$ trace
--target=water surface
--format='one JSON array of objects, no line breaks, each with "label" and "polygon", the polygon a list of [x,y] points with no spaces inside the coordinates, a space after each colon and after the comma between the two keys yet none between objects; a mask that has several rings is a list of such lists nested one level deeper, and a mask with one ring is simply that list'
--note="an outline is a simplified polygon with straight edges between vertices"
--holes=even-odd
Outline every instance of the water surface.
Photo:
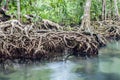
[{"label": "water surface", "polygon": [[72,59],[67,61],[66,63],[61,61],[58,62],[40,63],[35,64],[35,63],[29,65],[27,64],[20,64],[12,63],[7,65],[1,64],[0,67],[0,80],[120,80],[120,46],[120,42],[113,42],[109,44],[107,45],[109,46],[102,48],[99,52],[99,57],[90,59],[83,60],[79,59]]}]

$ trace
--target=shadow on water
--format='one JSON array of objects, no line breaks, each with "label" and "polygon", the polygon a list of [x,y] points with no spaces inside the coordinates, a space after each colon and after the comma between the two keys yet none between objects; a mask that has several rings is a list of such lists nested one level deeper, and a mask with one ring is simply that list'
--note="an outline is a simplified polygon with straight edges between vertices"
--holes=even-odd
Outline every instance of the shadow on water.
[{"label": "shadow on water", "polygon": [[[85,79],[88,80],[120,80],[120,75],[119,75],[115,73],[101,73],[103,72],[99,73],[99,75],[95,75],[95,79]],[[93,78],[94,78],[94,77],[93,76]]]},{"label": "shadow on water", "polygon": [[120,80],[120,75],[119,75],[115,73],[104,73],[100,72],[102,73],[99,72],[99,74],[91,75],[90,77],[90,75],[85,77],[84,80]]},{"label": "shadow on water", "polygon": [[[101,65],[99,61],[101,60],[99,59],[92,59],[92,61],[88,60],[90,61],[83,61],[85,62],[81,64],[84,65],[82,67],[78,65],[78,66],[79,67],[75,68],[74,73],[76,73],[77,77],[77,79],[75,80],[120,80],[120,74],[117,72],[112,71],[111,68],[107,67],[107,66]],[[109,69],[105,71],[105,72],[101,70],[100,71],[101,66],[102,66],[106,67]],[[111,67],[114,68],[116,67]],[[110,64],[109,66],[111,66]]]},{"label": "shadow on water", "polygon": [[10,80],[10,78],[0,76],[0,80]]}]

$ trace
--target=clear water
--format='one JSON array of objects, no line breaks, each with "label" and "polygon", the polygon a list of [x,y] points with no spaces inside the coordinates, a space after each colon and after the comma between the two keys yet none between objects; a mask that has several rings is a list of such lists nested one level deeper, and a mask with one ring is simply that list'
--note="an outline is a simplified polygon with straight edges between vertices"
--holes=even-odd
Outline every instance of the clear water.
[{"label": "clear water", "polygon": [[108,45],[108,46],[100,50],[100,53],[98,58],[89,59],[85,60],[77,59],[68,60],[65,64],[65,62],[60,62],[44,63],[45,64],[41,63],[28,65],[26,64],[14,64],[14,63],[6,65],[5,66],[1,64],[0,67],[0,80],[120,80],[120,42],[114,42],[109,44]]}]

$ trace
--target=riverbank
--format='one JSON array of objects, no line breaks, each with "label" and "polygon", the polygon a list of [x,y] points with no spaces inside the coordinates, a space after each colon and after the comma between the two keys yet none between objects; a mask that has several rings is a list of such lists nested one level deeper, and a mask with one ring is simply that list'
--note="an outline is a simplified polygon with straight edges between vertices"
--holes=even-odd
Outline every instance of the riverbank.
[{"label": "riverbank", "polygon": [[120,38],[120,30],[119,25],[113,24],[109,25],[108,23],[102,23],[102,27],[100,22],[100,24],[97,24],[97,26],[101,26],[94,29],[93,28],[93,32],[88,32],[76,30],[77,31],[63,31],[63,27],[55,23],[48,20],[46,20],[38,24],[32,24],[34,23],[28,24],[21,24],[19,21],[15,20],[9,20],[11,21],[1,22],[0,25],[0,29],[1,27],[0,34],[1,32],[0,37],[0,62],[4,62],[5,60],[9,59],[13,61],[17,59],[19,60],[26,61],[32,61],[36,60],[40,61],[44,61],[49,60],[47,61],[60,60],[65,60],[70,56],[83,57],[81,58],[93,57],[98,55],[98,52],[99,48],[104,46],[107,44],[108,40],[112,39],[119,40]]}]

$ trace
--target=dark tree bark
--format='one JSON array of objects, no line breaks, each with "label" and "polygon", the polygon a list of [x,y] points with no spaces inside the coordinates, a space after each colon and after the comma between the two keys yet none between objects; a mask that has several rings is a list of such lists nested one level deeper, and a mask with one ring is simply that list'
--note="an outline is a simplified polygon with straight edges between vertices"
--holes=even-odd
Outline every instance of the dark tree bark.
[{"label": "dark tree bark", "polygon": [[2,21],[6,21],[10,19],[10,16],[8,15],[6,15],[5,11],[2,9],[0,9],[0,23]]}]

